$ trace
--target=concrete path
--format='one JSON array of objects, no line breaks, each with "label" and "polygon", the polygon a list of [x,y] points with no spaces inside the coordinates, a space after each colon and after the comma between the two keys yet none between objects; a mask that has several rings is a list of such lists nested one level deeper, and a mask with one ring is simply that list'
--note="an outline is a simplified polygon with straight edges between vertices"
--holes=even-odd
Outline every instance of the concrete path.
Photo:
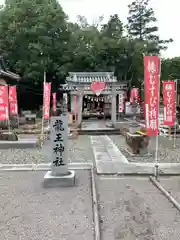
[{"label": "concrete path", "polygon": [[[132,175],[130,174],[144,175],[148,174],[149,175],[154,175],[155,171],[155,167],[156,163],[155,162],[149,163],[130,163],[127,159],[107,135],[103,136],[91,136],[91,143],[94,155],[95,162],[96,168],[98,174],[122,174]],[[159,173],[163,175],[180,175],[180,163],[159,163]]]},{"label": "concrete path", "polygon": [[125,156],[121,153],[117,147],[109,137],[105,135],[106,136],[91,136],[91,142],[95,158],[96,165],[97,165],[102,162],[113,162],[128,163],[128,161]]},{"label": "concrete path", "polygon": [[176,240],[180,240],[180,230],[179,226],[180,220],[180,214],[172,205],[150,181],[146,178],[131,178],[133,177],[111,178],[101,176],[97,178],[97,186],[99,198],[99,205],[101,220],[101,236],[103,240]]}]

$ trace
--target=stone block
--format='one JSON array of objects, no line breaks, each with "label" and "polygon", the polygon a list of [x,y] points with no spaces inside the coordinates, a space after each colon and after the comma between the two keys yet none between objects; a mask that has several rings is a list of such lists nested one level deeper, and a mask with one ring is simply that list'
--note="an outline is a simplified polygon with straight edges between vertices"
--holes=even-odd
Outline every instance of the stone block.
[{"label": "stone block", "polygon": [[75,179],[76,175],[75,172],[76,171],[70,170],[66,173],[68,174],[57,175],[57,176],[52,175],[52,171],[48,171],[45,175],[44,178],[44,182],[43,184],[45,188],[50,188],[63,187],[74,186],[75,184]]},{"label": "stone block", "polygon": [[18,117],[17,116],[13,116],[11,117],[10,118],[10,124],[11,128],[18,128]]},{"label": "stone block", "polygon": [[129,153],[136,154],[147,154],[147,150],[149,143],[149,137],[145,135],[136,134],[128,133],[130,132],[126,133],[126,138],[127,150],[131,152]]},{"label": "stone block", "polygon": [[3,129],[8,129],[8,121],[7,120],[3,120],[3,122],[1,119],[0,124],[0,128]]},{"label": "stone block", "polygon": [[25,117],[27,125],[28,124],[36,124],[36,114],[26,114]]},{"label": "stone block", "polygon": [[11,131],[12,132],[1,132],[0,135],[0,141],[18,141],[18,137],[16,133]]},{"label": "stone block", "polygon": [[23,116],[19,117],[19,125],[23,125],[27,122],[26,121],[25,117],[21,117]]},{"label": "stone block", "polygon": [[0,141],[0,149],[21,149],[36,148],[37,144],[36,143],[36,138],[35,140],[29,139],[31,140],[26,140],[10,141]]}]

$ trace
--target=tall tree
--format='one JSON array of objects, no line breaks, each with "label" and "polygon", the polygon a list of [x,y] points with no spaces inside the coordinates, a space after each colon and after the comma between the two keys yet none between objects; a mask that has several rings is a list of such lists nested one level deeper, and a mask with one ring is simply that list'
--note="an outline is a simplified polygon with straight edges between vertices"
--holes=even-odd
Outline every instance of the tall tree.
[{"label": "tall tree", "polygon": [[103,35],[107,37],[112,38],[120,39],[122,37],[123,33],[123,24],[119,18],[119,17],[116,13],[115,15],[111,15],[107,23],[108,24],[103,24],[102,27],[102,31]]},{"label": "tall tree", "polygon": [[65,69],[63,68],[67,61],[70,61],[66,52],[68,52],[68,44],[70,36],[70,33],[68,29],[67,17],[59,3],[55,0],[11,0],[6,0],[4,8],[0,12],[0,46],[1,52],[9,61],[11,69],[19,73],[25,81],[31,80],[31,82],[38,83],[43,81],[43,72],[47,71],[47,78],[56,83],[65,75]]},{"label": "tall tree", "polygon": [[103,51],[102,49],[101,54],[101,58],[104,60],[107,70],[114,71],[116,75],[119,80],[126,79],[128,65],[127,56],[127,42],[125,38],[123,38],[123,24],[118,15],[114,14],[115,15],[111,15],[107,23],[102,25],[101,32],[101,39]]},{"label": "tall tree", "polygon": [[127,18],[128,22],[127,27],[129,37],[137,39],[141,41],[147,41],[148,43],[148,52],[151,53],[159,53],[159,52],[162,48],[163,50],[167,49],[167,43],[172,42],[172,39],[166,40],[161,40],[158,35],[157,32],[158,32],[158,28],[155,24],[157,20],[155,16],[154,11],[149,5],[150,0],[135,0],[128,6],[129,8],[129,17]]},{"label": "tall tree", "polygon": [[94,71],[95,69],[96,64],[97,60],[96,56],[99,52],[99,48],[96,52],[95,50],[96,46],[96,43],[99,43],[98,39],[100,34],[99,31],[96,26],[89,24],[84,16],[78,16],[78,20],[76,24],[70,24],[71,26],[71,36],[69,44],[69,55],[71,56],[71,60],[72,64],[68,66],[69,71]]}]

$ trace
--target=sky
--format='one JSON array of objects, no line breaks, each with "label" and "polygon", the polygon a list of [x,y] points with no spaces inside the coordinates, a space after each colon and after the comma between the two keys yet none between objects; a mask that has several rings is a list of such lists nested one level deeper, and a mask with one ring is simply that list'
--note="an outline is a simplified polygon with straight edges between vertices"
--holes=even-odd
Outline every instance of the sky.
[{"label": "sky", "polygon": [[[86,16],[91,23],[93,19],[97,19],[99,15],[104,15],[106,21],[109,16],[117,13],[122,21],[126,24],[126,20],[128,13],[128,6],[133,0],[58,0],[62,6],[64,10],[69,16],[70,20],[75,21],[77,15],[82,15]],[[170,44],[168,50],[161,54],[165,57],[170,57],[180,56],[180,29],[179,25],[180,19],[180,0],[151,0],[151,5],[155,11],[155,15],[157,19],[157,25],[159,28],[159,35],[161,39],[167,39],[171,38],[175,41]]]},{"label": "sky", "polygon": [[[104,21],[108,20],[109,16],[114,14],[118,14],[122,22],[126,24],[126,20],[128,13],[128,9],[127,5],[133,1],[131,0],[59,0],[59,2],[68,16],[71,21],[76,21],[78,15],[82,15],[86,17],[90,23],[98,19],[98,16],[104,15]],[[180,56],[180,29],[179,25],[180,19],[180,0],[151,0],[151,5],[155,11],[155,15],[158,20],[157,25],[159,28],[159,35],[161,39],[167,39],[171,38],[175,41],[169,45],[168,50],[162,53],[162,55],[167,58],[170,57]],[[4,0],[0,0],[0,4],[4,3]]]}]

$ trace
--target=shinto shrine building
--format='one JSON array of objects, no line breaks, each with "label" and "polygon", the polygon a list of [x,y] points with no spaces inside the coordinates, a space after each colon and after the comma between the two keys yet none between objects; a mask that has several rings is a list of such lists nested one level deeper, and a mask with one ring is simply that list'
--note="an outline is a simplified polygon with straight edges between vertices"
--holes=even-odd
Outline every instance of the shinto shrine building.
[{"label": "shinto shrine building", "polygon": [[[123,92],[127,93],[127,82],[122,81],[122,82],[118,81],[113,72],[70,72],[68,77],[66,79],[66,83],[62,86],[64,90],[69,92],[70,102],[70,109],[73,115],[76,114],[78,115],[78,124],[81,124],[82,118],[88,118],[93,117],[104,118],[108,117],[111,118],[113,124],[117,123],[116,122],[116,116],[118,112],[118,94]],[[101,86],[100,91],[95,92],[92,88],[92,82],[94,85]]]}]

